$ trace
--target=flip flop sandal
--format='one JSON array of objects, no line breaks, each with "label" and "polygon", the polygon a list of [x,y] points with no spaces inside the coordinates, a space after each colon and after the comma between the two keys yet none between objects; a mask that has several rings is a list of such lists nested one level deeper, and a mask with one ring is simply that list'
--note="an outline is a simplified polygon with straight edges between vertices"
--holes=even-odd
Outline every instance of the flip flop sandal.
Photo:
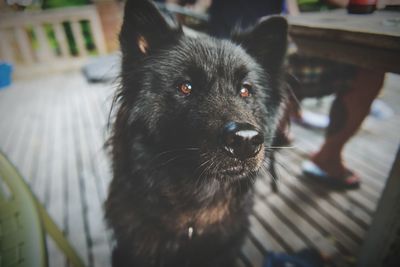
[{"label": "flip flop sandal", "polygon": [[320,182],[330,185],[330,186],[342,189],[355,189],[359,188],[360,184],[360,178],[350,170],[346,170],[344,176],[339,178],[331,176],[311,161],[309,160],[302,163],[302,171],[305,176],[319,181]]}]

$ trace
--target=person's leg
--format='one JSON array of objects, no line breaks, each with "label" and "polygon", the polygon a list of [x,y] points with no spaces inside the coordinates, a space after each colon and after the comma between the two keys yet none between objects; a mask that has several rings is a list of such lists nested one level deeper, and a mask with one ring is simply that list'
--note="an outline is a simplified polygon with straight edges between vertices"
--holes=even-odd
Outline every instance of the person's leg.
[{"label": "person's leg", "polygon": [[291,118],[294,119],[300,120],[301,116],[299,102],[300,100],[293,95],[289,95],[286,101],[283,105],[283,113],[278,123],[278,124],[273,144],[274,147],[279,147],[289,145],[292,141],[293,138],[290,132],[290,126],[289,128]]},{"label": "person's leg", "polygon": [[383,83],[384,77],[384,73],[365,69],[359,69],[350,89],[344,92],[338,93],[336,98],[331,108],[330,115],[330,122],[326,134],[325,141],[317,152],[311,156],[311,161],[332,177],[339,178],[344,176],[347,169],[343,161],[342,154],[342,150],[349,139],[356,133],[364,119],[368,114],[372,103],[379,93]]}]

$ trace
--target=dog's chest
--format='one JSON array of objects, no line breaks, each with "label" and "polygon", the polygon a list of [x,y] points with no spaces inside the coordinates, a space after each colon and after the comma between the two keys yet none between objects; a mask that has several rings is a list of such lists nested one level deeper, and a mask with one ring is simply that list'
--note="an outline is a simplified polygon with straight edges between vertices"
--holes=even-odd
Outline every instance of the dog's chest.
[{"label": "dog's chest", "polygon": [[215,228],[219,228],[219,225],[223,224],[230,219],[231,213],[230,201],[223,201],[225,202],[220,202],[215,205],[196,210],[192,210],[180,213],[176,218],[175,223],[176,230],[181,234],[186,235],[190,240],[195,236],[200,236],[206,232],[211,231]]}]

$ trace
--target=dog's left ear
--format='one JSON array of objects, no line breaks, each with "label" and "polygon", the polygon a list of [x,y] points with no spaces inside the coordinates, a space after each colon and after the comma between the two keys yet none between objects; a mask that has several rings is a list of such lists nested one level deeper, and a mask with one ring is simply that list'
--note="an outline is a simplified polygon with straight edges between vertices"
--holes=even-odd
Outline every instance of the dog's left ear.
[{"label": "dog's left ear", "polygon": [[249,30],[241,33],[234,33],[232,37],[233,41],[243,46],[247,52],[251,55],[269,72],[276,72],[281,68],[287,47],[287,35],[288,25],[286,19],[280,16],[271,16],[260,20],[256,26]]},{"label": "dog's left ear", "polygon": [[172,25],[171,21],[167,21],[153,3],[148,0],[127,0],[125,5],[124,18],[119,38],[122,52],[129,61],[133,61],[147,56],[156,50],[168,45],[177,39],[182,34],[182,30],[178,24]]}]

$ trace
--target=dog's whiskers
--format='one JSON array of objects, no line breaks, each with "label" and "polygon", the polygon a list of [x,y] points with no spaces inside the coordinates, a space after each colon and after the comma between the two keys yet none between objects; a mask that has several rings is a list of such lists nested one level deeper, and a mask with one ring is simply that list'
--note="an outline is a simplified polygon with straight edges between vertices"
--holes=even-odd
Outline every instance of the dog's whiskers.
[{"label": "dog's whiskers", "polygon": [[269,178],[275,183],[277,182],[276,176],[275,178],[270,172],[269,169],[269,164],[270,164],[269,160],[265,160],[261,166],[260,165],[260,170],[265,176]]},{"label": "dog's whiskers", "polygon": [[[201,178],[204,172],[207,170],[208,166],[205,165],[209,164],[212,160],[212,158],[206,160],[197,167],[194,173],[198,173],[196,172],[203,168],[203,171],[197,176],[196,181],[196,187],[197,189],[200,185],[201,187],[202,180]],[[202,167],[207,166],[204,168]]]},{"label": "dog's whiskers", "polygon": [[178,152],[195,151],[201,150],[199,149],[201,148],[193,147],[189,147],[185,148],[182,148],[174,149],[163,151],[159,153],[155,156],[155,158],[169,153]]},{"label": "dog's whiskers", "polygon": [[[151,165],[156,161],[165,156],[171,153],[182,153],[196,151],[200,150],[200,148],[194,147],[189,147],[187,148],[174,149],[163,151],[161,152],[156,155],[150,160],[148,165],[150,166]],[[184,155],[178,155],[181,156],[186,156]]]},{"label": "dog's whiskers", "polygon": [[295,146],[270,146],[265,148],[268,150],[269,149],[293,149],[297,147]]},{"label": "dog's whiskers", "polygon": [[204,168],[204,169],[200,175],[199,178],[200,180],[204,180],[202,179],[201,179],[204,174],[206,174],[212,169],[216,162],[215,159],[217,157],[213,156],[212,156],[209,161],[210,164]]},{"label": "dog's whiskers", "polygon": [[172,162],[185,156],[186,155],[178,155],[178,156],[171,158],[165,161],[160,164],[156,165],[156,168],[159,168],[167,165]]}]

